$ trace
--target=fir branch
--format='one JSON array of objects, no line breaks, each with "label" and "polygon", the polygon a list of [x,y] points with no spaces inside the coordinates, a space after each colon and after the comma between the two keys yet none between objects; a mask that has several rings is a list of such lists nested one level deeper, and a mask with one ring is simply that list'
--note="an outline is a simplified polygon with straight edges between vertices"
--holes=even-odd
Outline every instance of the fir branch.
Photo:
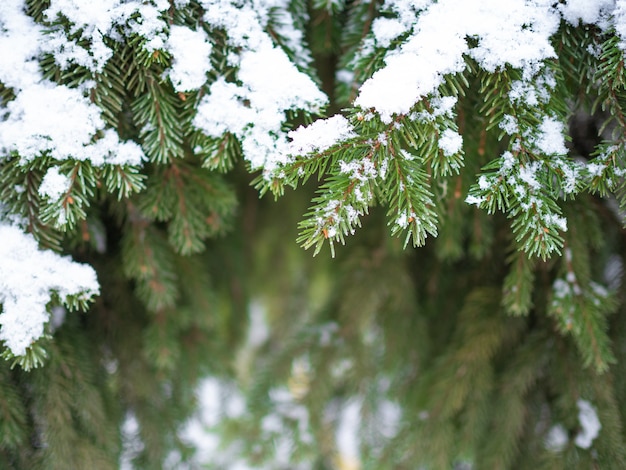
[{"label": "fir branch", "polygon": [[132,204],[128,203],[129,213],[129,229],[122,240],[122,260],[125,275],[137,281],[136,294],[145,304],[149,311],[157,312],[162,309],[174,306],[179,292],[178,281],[174,261],[174,256],[168,243],[155,227],[150,226],[147,220],[140,216],[139,212]]},{"label": "fir branch", "polygon": [[508,261],[511,267],[504,281],[502,298],[503,306],[507,312],[512,315],[527,315],[533,306],[533,301],[532,297],[534,285],[536,261],[529,258],[523,251],[516,248],[510,255]]},{"label": "fir branch", "polygon": [[[24,218],[23,223],[27,232],[33,234],[43,248],[47,248],[59,252],[61,247],[62,232],[53,229],[42,221],[40,217],[40,209],[42,205],[39,189],[43,175],[43,167],[35,166],[30,170],[26,170],[19,162],[19,158],[13,158],[0,165],[0,196],[5,206],[6,212],[11,215]],[[18,224],[23,221],[18,220]]]},{"label": "fir branch", "polygon": [[183,143],[183,134],[178,109],[178,102],[169,86],[163,83],[159,83],[159,79],[150,72],[147,72],[145,83],[145,92],[138,96],[132,106],[135,121],[141,127],[140,136],[144,150],[152,162],[163,164],[174,158],[180,158],[184,156]]}]

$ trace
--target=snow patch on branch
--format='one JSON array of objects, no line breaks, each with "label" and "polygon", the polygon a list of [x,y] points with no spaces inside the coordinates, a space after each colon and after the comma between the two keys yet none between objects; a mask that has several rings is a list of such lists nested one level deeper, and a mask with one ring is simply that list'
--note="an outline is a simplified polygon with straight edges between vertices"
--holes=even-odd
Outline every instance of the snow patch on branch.
[{"label": "snow patch on branch", "polygon": [[463,139],[461,135],[451,129],[446,129],[441,135],[439,139],[438,144],[439,148],[443,151],[444,155],[448,156],[452,156],[458,153],[462,150]]},{"label": "snow patch on branch", "polygon": [[170,29],[170,33],[166,44],[167,49],[173,56],[173,62],[168,74],[176,91],[187,91],[199,88],[206,82],[206,75],[212,68],[210,60],[210,55],[212,50],[212,46],[206,33],[202,30],[195,30],[182,26],[173,25]]},{"label": "snow patch on branch", "polygon": [[581,21],[584,24],[597,24],[603,29],[607,27],[609,22],[609,15],[615,4],[615,0],[569,0],[566,2],[558,5],[557,7],[565,20],[574,26],[578,26]]},{"label": "snow patch on branch", "polygon": [[[585,449],[589,449],[594,441],[597,437],[602,427],[595,408],[589,401],[582,399],[578,399],[577,406],[579,411],[578,416],[578,421],[581,428],[574,439],[574,444],[579,447]],[[544,447],[549,451],[558,453],[564,450],[569,442],[568,432],[562,424],[555,424],[549,431],[544,441]]]},{"label": "snow patch on branch", "polygon": [[376,42],[377,46],[385,48],[389,47],[392,41],[405,32],[406,32],[406,27],[400,20],[393,18],[380,17],[375,19],[372,25],[372,29]]},{"label": "snow patch on branch", "polygon": [[239,2],[219,0],[203,1],[206,12],[203,19],[212,27],[223,29],[228,33],[228,41],[239,53],[230,60],[238,65],[237,83],[228,82],[222,76],[212,84],[207,95],[201,99],[193,124],[209,136],[220,137],[229,131],[240,139],[244,156],[250,163],[253,170],[262,168],[267,176],[287,161],[287,135],[283,129],[286,119],[286,112],[300,110],[318,114],[327,101],[326,97],[317,87],[310,77],[298,69],[282,49],[274,45],[269,35],[264,31],[270,15],[270,8],[276,6],[270,2],[254,1]]},{"label": "snow patch on branch", "polygon": [[86,300],[100,293],[95,271],[89,266],[75,262],[50,251],[39,250],[36,242],[32,235],[24,233],[16,227],[0,222],[0,260],[0,301],[2,308],[0,315],[0,338],[15,356],[23,356],[30,345],[44,334],[44,324],[51,318],[46,308],[54,293],[63,300],[70,296],[80,296]]},{"label": "snow patch on branch", "polygon": [[[434,92],[444,80],[444,76],[461,72],[466,68],[464,55],[472,56],[485,70],[492,72],[506,65],[521,69],[525,78],[529,79],[540,71],[544,60],[555,56],[555,52],[550,43],[550,36],[556,32],[561,18],[549,0],[537,0],[533,1],[513,0],[504,3],[498,0],[442,0],[436,3],[422,2],[413,12],[413,22],[403,22],[402,18],[410,17],[410,9],[403,9],[399,15],[400,20],[412,34],[399,48],[389,52],[385,58],[385,66],[364,83],[354,104],[367,109],[374,108],[385,122],[391,122],[393,114],[407,114],[415,103],[424,96]],[[383,44],[399,34],[398,23],[380,22],[376,24],[375,34]],[[478,43],[470,47],[467,38],[474,40]],[[396,9],[399,2],[393,2]]]},{"label": "snow patch on branch", "polygon": [[35,83],[40,79],[39,65],[36,59],[40,52],[40,39],[42,35],[42,28],[24,13],[25,4],[23,0],[5,0],[0,3],[0,51],[10,51],[10,53],[3,52],[0,56],[0,80],[5,86],[19,90]]},{"label": "snow patch on branch", "polygon": [[60,199],[62,195],[68,191],[71,185],[71,180],[67,176],[60,173],[57,167],[50,167],[43,178],[38,191],[41,196],[47,197],[53,201],[56,201]]},{"label": "snow patch on branch", "polygon": [[288,136],[291,140],[287,148],[287,153],[291,155],[305,155],[311,153],[324,151],[339,142],[347,140],[356,136],[354,129],[350,122],[343,115],[335,115],[330,118],[318,120],[307,126],[301,126],[296,129],[289,132]]},{"label": "snow patch on branch", "polygon": [[[167,25],[160,16],[171,7],[169,1],[165,0],[142,1],[138,0],[101,0],[97,2],[87,2],[79,0],[51,0],[49,8],[44,11],[45,18],[52,23],[64,18],[70,21],[71,25],[69,30],[71,34],[79,33],[76,41],[69,40],[59,31],[52,35],[53,41],[44,45],[44,49],[53,55],[59,64],[64,67],[73,62],[86,67],[95,72],[101,72],[113,53],[111,49],[105,42],[105,38],[116,38],[119,34],[115,29],[121,26],[125,34],[138,34],[146,39],[145,49],[151,50],[162,48],[164,44]],[[85,49],[78,43],[82,40],[90,43],[89,49]]]},{"label": "snow patch on branch", "polygon": [[562,451],[567,445],[569,439],[567,431],[564,426],[560,424],[556,424],[549,430],[544,440],[544,447],[549,451],[557,453]]},{"label": "snow patch on branch", "polygon": [[[16,98],[8,103],[0,103],[0,152],[6,155],[17,152],[24,163],[46,154],[57,160],[75,159],[80,160],[90,160],[94,165],[113,164],[139,165],[143,159],[143,153],[139,146],[132,142],[122,142],[113,130],[105,128],[100,109],[89,101],[83,90],[56,84],[43,78],[39,69],[38,59],[49,45],[47,35],[43,33],[43,29],[24,13],[25,3],[20,0],[8,0],[0,3],[0,48],[12,54],[0,54],[0,82],[14,90]],[[61,5],[53,2],[50,8]],[[71,13],[78,15],[78,11]]]},{"label": "snow patch on branch", "polygon": [[587,400],[579,399],[577,402],[577,406],[579,410],[578,418],[581,428],[574,441],[577,446],[581,448],[588,449],[598,435],[602,427],[595,408]]},{"label": "snow patch on branch", "polygon": [[617,33],[621,39],[619,46],[622,50],[626,52],[626,0],[615,0],[615,9],[613,13],[613,21],[612,23]]},{"label": "snow patch on branch", "polygon": [[[73,159],[82,161],[89,160],[95,165],[112,164],[140,165],[144,156],[140,147],[132,142],[121,142],[114,130],[106,129],[99,108],[89,102],[79,90],[44,81],[21,91],[14,100],[7,104],[5,118],[0,124],[0,149],[6,154],[17,152],[24,163],[46,154],[57,160]],[[97,140],[94,138],[99,132],[103,136]]]},{"label": "snow patch on branch", "polygon": [[534,144],[540,152],[546,155],[566,155],[568,151],[565,145],[564,137],[565,133],[565,127],[563,123],[550,116],[545,116],[539,127],[539,134]]}]

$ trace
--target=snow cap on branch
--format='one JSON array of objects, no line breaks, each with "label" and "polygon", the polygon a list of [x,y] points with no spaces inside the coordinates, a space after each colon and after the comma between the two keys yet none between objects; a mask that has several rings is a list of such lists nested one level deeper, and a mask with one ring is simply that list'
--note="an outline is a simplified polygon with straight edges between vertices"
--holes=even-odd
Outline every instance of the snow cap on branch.
[{"label": "snow cap on branch", "polygon": [[41,196],[47,197],[54,201],[59,200],[64,193],[68,191],[71,186],[71,179],[60,173],[57,167],[50,167],[43,178],[38,191]]},{"label": "snow cap on branch", "polygon": [[292,139],[287,148],[287,153],[291,155],[305,155],[309,153],[323,151],[340,141],[346,140],[356,136],[353,127],[345,117],[341,115],[336,115],[326,119],[321,119],[308,126],[301,126],[296,129],[289,132],[288,136]]},{"label": "snow cap on branch", "polygon": [[225,29],[228,35],[228,42],[241,51],[235,57],[239,69],[236,77],[241,84],[231,83],[220,77],[211,86],[209,92],[200,102],[193,124],[209,136],[220,137],[227,132],[234,134],[241,140],[244,157],[249,161],[253,169],[263,168],[267,174],[284,162],[287,139],[283,126],[287,118],[285,112],[301,110],[312,113],[318,113],[328,100],[308,75],[300,71],[281,48],[274,45],[271,38],[264,30],[271,8],[276,6],[269,2],[259,2],[205,1],[203,5],[207,8],[204,18],[212,27]]},{"label": "snow cap on branch", "polygon": [[[139,146],[133,142],[121,142],[114,130],[106,129],[99,108],[89,102],[79,90],[43,81],[21,91],[6,107],[7,113],[5,120],[0,123],[0,149],[6,153],[17,152],[24,161],[30,161],[45,153],[57,160],[73,159],[78,160],[89,160],[96,166],[107,164],[121,164],[140,165],[143,158],[143,152]],[[102,137],[93,143],[94,136],[101,131]],[[67,115],[70,119],[59,119]]]},{"label": "snow cap on branch", "polygon": [[62,65],[74,62],[84,66],[95,72],[101,72],[106,63],[114,53],[104,40],[107,35],[110,39],[116,35],[115,28],[121,26],[126,34],[137,34],[147,39],[146,48],[150,50],[162,48],[164,44],[164,32],[167,26],[161,17],[161,12],[166,11],[170,8],[169,0],[154,0],[148,1],[132,0],[128,1],[120,0],[101,0],[97,2],[87,2],[79,0],[51,0],[49,8],[44,12],[47,19],[52,22],[59,17],[66,17],[72,24],[70,33],[80,33],[79,38],[90,42],[89,51],[78,45],[78,40],[74,41],[67,40],[64,35],[55,35],[56,42],[44,48],[56,57],[62,57],[62,61],[56,60]]},{"label": "snow cap on branch", "polygon": [[99,288],[95,271],[89,266],[71,261],[69,258],[60,256],[50,251],[40,251],[32,235],[26,234],[16,227],[0,222],[0,260],[0,301],[2,308],[0,315],[0,338],[16,357],[26,354],[26,349],[44,333],[44,325],[49,319],[49,314],[46,310],[46,306],[51,300],[52,294],[56,293],[63,301],[69,296],[80,296],[86,300],[98,294]]},{"label": "snow cap on branch", "polygon": [[586,449],[590,448],[593,442],[598,435],[602,427],[596,411],[592,404],[586,400],[580,398],[577,402],[577,406],[579,410],[578,418],[581,428],[575,439],[575,443],[578,447]]},{"label": "snow cap on branch", "polygon": [[[542,60],[556,56],[549,39],[557,30],[560,20],[558,13],[547,0],[526,1],[522,0],[512,0],[504,3],[497,0],[444,0],[431,4],[416,17],[409,38],[397,49],[387,53],[384,66],[363,84],[355,104],[365,109],[374,108],[385,122],[390,122],[393,114],[407,114],[415,103],[422,97],[434,92],[443,81],[445,75],[459,73],[466,68],[464,55],[472,56],[486,71],[493,71],[508,64],[523,71],[524,77],[529,78],[540,71]],[[398,36],[397,23],[390,24],[389,36]],[[383,23],[378,23],[376,34],[382,38],[386,37],[383,33]],[[471,48],[467,38],[475,39],[477,44]]]},{"label": "snow cap on branch", "polygon": [[[16,98],[0,108],[0,152],[7,154],[17,152],[24,161],[29,161],[45,153],[58,160],[74,159],[79,160],[90,160],[94,165],[113,164],[139,165],[144,157],[140,147],[132,142],[121,142],[115,131],[105,128],[100,109],[84,96],[83,90],[56,84],[43,78],[39,69],[38,59],[48,45],[48,37],[40,26],[35,24],[24,12],[24,2],[19,0],[8,0],[0,3],[0,49],[12,52],[0,55],[0,82],[15,91]],[[95,140],[97,133],[101,138]],[[57,3],[52,2],[50,9]],[[80,13],[72,10],[76,16]]]},{"label": "snow cap on branch", "polygon": [[206,82],[206,73],[211,70],[210,56],[212,47],[208,37],[204,31],[200,30],[195,31],[183,26],[172,25],[170,29],[170,34],[167,41],[167,47],[169,51],[173,56],[173,64],[168,74],[174,86],[177,91],[187,91],[199,88]]}]

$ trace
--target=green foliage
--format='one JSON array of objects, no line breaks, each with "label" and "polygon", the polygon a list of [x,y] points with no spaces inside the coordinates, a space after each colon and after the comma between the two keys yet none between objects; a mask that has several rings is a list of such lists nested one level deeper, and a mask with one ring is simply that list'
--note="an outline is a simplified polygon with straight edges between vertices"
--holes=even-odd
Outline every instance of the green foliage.
[{"label": "green foliage", "polygon": [[[194,465],[194,450],[181,431],[200,400],[195,395],[200,379],[210,377],[243,402],[241,412],[225,411],[211,429],[223,447],[205,468],[223,468],[240,459],[254,468],[401,469],[626,468],[626,387],[625,326],[626,95],[624,55],[617,33],[591,25],[563,24],[552,38],[557,57],[546,59],[532,77],[509,65],[487,70],[467,55],[459,72],[443,74],[439,85],[416,101],[408,113],[387,117],[353,106],[360,86],[385,65],[389,51],[401,51],[411,31],[398,35],[382,48],[371,29],[375,18],[396,18],[397,10],[378,1],[294,1],[272,7],[261,21],[270,41],[331,96],[327,114],[343,113],[352,132],[326,147],[283,158],[275,168],[256,175],[240,132],[209,135],[194,124],[198,107],[219,78],[232,87],[244,85],[235,56],[242,51],[227,29],[209,25],[202,2],[173,2],[162,13],[168,27],[184,25],[207,34],[212,43],[205,85],[191,91],[179,92],[166,74],[176,60],[170,49],[154,47],[128,24],[140,15],[136,12],[102,37],[113,54],[97,71],[73,62],[62,67],[51,54],[40,59],[42,75],[56,85],[80,90],[99,108],[107,130],[141,147],[146,159],[139,165],[77,158],[57,159],[51,151],[30,159],[11,151],[0,158],[0,216],[32,234],[41,246],[95,267],[102,292],[93,304],[84,296],[53,293],[48,312],[65,305],[67,319],[46,324],[44,336],[18,357],[5,348],[0,365],[0,467],[10,469],[118,468],[122,459],[146,469]],[[92,53],[92,45],[64,14],[50,21],[43,13],[49,1],[27,1],[29,15],[50,34],[61,33]],[[337,437],[346,409],[358,409],[358,462],[351,462]],[[67,189],[55,200],[39,191],[51,167],[68,179]],[[579,413],[589,403],[602,426],[586,446],[577,441],[587,428]],[[284,131],[314,121],[311,112],[290,108],[284,115]],[[254,341],[247,334],[255,308],[268,324],[267,337]],[[16,100],[16,91],[0,83],[0,107]],[[541,140],[547,135],[565,137],[567,152]],[[442,145],[445,136],[464,138],[460,147]],[[242,109],[252,110],[251,101],[238,96]],[[307,38],[301,46],[288,26]],[[104,131],[92,136],[93,144],[105,139]]]}]

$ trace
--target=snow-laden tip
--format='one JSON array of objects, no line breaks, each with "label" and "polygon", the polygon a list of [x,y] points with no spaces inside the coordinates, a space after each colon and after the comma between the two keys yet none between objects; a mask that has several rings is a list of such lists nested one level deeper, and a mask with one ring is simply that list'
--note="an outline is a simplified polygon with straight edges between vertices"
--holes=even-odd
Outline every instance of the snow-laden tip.
[{"label": "snow-laden tip", "polygon": [[422,97],[434,92],[443,82],[445,76],[461,72],[466,68],[465,55],[473,58],[485,70],[492,72],[506,65],[521,69],[526,80],[540,72],[544,59],[555,57],[555,52],[549,39],[557,30],[560,23],[560,14],[548,0],[529,1],[515,0],[504,2],[497,0],[442,0],[420,5],[423,10],[413,10],[414,22],[406,21],[406,17],[412,13],[410,8],[400,9],[398,5],[402,2],[388,0],[392,9],[396,10],[401,21],[376,21],[375,35],[383,45],[400,34],[400,25],[405,25],[405,32],[409,33],[408,38],[400,47],[387,53],[384,66],[362,85],[355,104],[365,109],[375,109],[383,121],[390,122],[394,114],[407,114],[416,102]]},{"label": "snow-laden tip", "polygon": [[287,148],[287,153],[293,155],[305,155],[309,153],[323,151],[331,147],[336,143],[356,136],[354,129],[347,118],[341,115],[336,115],[326,119],[320,119],[307,126],[302,126],[289,132],[288,136],[291,140]]},{"label": "snow-laden tip", "polygon": [[50,251],[39,250],[37,243],[32,235],[23,233],[19,228],[0,223],[0,261],[0,302],[2,309],[0,316],[0,338],[15,356],[21,356],[26,353],[26,349],[44,333],[44,325],[51,318],[46,308],[54,292],[62,299],[72,296],[81,295],[88,299],[100,293],[95,271],[90,266],[78,263]]}]

